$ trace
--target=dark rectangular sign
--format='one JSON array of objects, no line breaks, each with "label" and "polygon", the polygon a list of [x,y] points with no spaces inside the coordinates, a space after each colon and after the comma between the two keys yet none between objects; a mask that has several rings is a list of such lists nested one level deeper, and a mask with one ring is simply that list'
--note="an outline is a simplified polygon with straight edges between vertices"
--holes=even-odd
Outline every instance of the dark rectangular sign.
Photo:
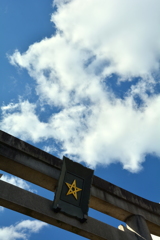
[{"label": "dark rectangular sign", "polygon": [[57,189],[55,195],[53,206],[54,211],[56,212],[60,211],[68,215],[73,216],[77,218],[82,222],[84,222],[87,218],[89,205],[90,191],[94,171],[93,170],[86,167],[65,157],[63,157],[63,165],[62,167]]}]

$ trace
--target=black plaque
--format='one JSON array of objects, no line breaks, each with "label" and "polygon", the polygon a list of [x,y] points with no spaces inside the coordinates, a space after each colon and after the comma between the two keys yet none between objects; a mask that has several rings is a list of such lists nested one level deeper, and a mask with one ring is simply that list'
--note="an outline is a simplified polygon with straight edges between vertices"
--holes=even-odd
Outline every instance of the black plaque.
[{"label": "black plaque", "polygon": [[82,222],[86,221],[87,219],[89,205],[90,191],[93,175],[93,170],[86,167],[65,157],[63,157],[63,163],[57,189],[55,195],[54,201],[53,204],[53,208],[55,212],[59,212],[60,211],[66,214],[77,218]]}]

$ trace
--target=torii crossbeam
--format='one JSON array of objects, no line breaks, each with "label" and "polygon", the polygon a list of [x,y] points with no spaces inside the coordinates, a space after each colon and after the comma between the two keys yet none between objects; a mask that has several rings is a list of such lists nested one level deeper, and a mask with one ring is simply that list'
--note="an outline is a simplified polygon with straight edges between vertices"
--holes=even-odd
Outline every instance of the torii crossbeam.
[{"label": "torii crossbeam", "polygon": [[[119,227],[121,230],[115,228],[97,220],[89,217],[88,222],[82,224],[77,220],[61,213],[55,214],[51,208],[51,201],[37,195],[4,182],[0,180],[0,205],[5,207],[22,213],[51,224],[91,239],[123,240],[140,239],[150,239],[150,233],[160,236],[160,205],[140,197],[102,179],[94,175],[91,191],[91,196],[89,206],[90,207],[127,223],[128,228]],[[62,164],[62,160],[31,145],[8,134],[0,130],[0,169],[54,192],[56,188]],[[141,234],[136,227],[139,223],[143,227]],[[130,227],[135,233],[129,230]],[[26,199],[30,199],[32,201],[26,201]],[[143,236],[143,229],[145,233]],[[148,235],[146,228],[149,232]]]}]

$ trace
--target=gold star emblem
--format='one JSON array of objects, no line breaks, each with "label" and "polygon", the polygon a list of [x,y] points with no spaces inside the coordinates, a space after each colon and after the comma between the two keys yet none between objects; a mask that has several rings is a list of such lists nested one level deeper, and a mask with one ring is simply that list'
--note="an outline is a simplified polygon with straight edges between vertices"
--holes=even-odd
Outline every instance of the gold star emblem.
[{"label": "gold star emblem", "polygon": [[69,189],[66,195],[67,195],[74,194],[72,195],[76,198],[74,199],[77,199],[77,192],[82,191],[82,189],[78,188],[76,185],[76,180],[74,180],[72,184],[70,184],[66,182],[66,186],[67,185]]}]

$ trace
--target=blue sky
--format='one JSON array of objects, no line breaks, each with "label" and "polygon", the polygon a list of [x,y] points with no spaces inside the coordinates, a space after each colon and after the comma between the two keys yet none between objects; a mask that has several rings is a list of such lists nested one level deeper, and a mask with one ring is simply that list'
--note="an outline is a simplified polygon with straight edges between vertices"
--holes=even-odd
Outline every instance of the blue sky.
[{"label": "blue sky", "polygon": [[[160,4],[158,0],[147,0],[130,2],[126,0],[117,1],[95,0],[90,1],[76,0],[67,1],[63,0],[52,1],[48,0],[22,1],[0,0],[1,48],[0,60],[1,64],[0,79],[1,83],[0,96],[1,113],[0,122],[0,129],[19,138],[60,158],[64,155],[96,170],[94,174],[136,194],[155,202],[160,202],[159,184],[160,154],[159,144],[160,140],[160,71],[159,67],[160,53],[160,32],[159,28],[160,20]],[[50,239],[53,235],[61,239],[68,236],[77,240],[83,238],[54,227],[37,222],[28,217],[1,207],[0,216],[0,236],[13,240],[24,239],[24,235],[17,235],[26,232],[28,240],[37,239]],[[12,177],[8,174],[3,172],[3,180],[10,182],[53,200],[53,193]],[[116,227],[120,224],[120,222],[90,209],[89,215]],[[8,235],[11,230],[15,232],[15,237]],[[24,229],[23,220],[25,224],[28,228]],[[34,229],[38,230],[34,234]]]}]

